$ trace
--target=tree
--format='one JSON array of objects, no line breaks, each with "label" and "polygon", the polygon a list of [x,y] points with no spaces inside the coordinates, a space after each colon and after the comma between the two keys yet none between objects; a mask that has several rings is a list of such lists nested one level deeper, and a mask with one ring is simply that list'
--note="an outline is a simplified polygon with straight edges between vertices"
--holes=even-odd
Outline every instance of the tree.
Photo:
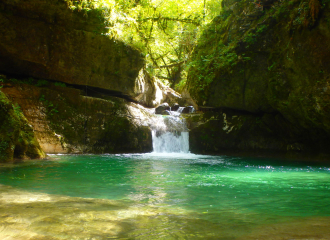
[{"label": "tree", "polygon": [[151,75],[156,76],[173,87],[176,84],[185,78],[186,63],[190,56],[193,50],[199,35],[204,26],[220,13],[221,4],[221,0],[183,0],[179,1],[175,0],[80,0],[80,5],[84,2],[103,10],[110,24],[108,35],[119,39],[139,49],[145,54],[147,61],[146,69]]}]

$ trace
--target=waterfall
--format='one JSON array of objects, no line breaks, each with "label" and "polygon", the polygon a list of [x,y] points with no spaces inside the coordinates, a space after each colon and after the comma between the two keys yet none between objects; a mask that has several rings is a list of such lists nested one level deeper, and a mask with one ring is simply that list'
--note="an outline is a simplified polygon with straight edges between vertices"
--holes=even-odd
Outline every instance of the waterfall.
[{"label": "waterfall", "polygon": [[152,129],[153,152],[160,153],[189,153],[189,133],[187,128],[185,119],[180,118],[176,113],[175,114],[166,116],[162,115],[155,115],[154,121],[151,127]]}]

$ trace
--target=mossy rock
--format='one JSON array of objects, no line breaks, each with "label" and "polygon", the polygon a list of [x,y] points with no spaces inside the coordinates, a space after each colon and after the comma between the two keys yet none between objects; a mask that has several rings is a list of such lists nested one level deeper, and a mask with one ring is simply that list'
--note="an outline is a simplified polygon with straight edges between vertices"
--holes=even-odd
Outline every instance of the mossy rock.
[{"label": "mossy rock", "polygon": [[[296,142],[311,142],[311,148],[327,152],[326,146],[321,142],[328,143],[330,138],[330,119],[329,115],[330,107],[330,45],[325,43],[330,41],[330,12],[329,1],[325,0],[310,1],[306,0],[278,1],[259,1],[257,5],[247,0],[234,1],[224,0],[224,7],[220,15],[209,24],[199,41],[193,55],[188,76],[187,85],[190,93],[200,106],[237,110],[251,114],[262,115],[269,114],[281,116],[285,121],[299,129],[299,135],[294,129],[288,129],[288,134],[296,137]],[[275,133],[279,126],[275,124],[269,129]],[[263,137],[268,134],[265,128]],[[283,139],[284,146],[288,143]]]},{"label": "mossy rock", "polygon": [[55,132],[61,139],[62,146],[66,152],[89,153],[139,153],[152,151],[152,138],[150,128],[138,124],[134,122],[129,112],[127,100],[109,96],[105,99],[82,96],[80,90],[72,88],[64,88],[58,89],[45,87],[41,89],[31,86],[31,88],[36,89],[40,94],[39,99],[47,117],[52,134]]},{"label": "mossy rock", "polygon": [[0,162],[10,162],[16,159],[36,159],[43,158],[46,156],[35,137],[33,130],[24,116],[20,110],[19,106],[17,104],[13,105],[13,104],[0,90]]}]

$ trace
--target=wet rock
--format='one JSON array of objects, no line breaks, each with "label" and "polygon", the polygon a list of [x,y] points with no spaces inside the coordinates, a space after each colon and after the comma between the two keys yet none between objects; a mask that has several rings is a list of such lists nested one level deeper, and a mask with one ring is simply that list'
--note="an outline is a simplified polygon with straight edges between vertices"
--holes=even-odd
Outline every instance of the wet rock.
[{"label": "wet rock", "polygon": [[162,113],[166,110],[170,111],[170,107],[168,103],[162,103],[162,104],[157,107],[156,106],[155,113],[156,114],[164,114]]},{"label": "wet rock", "polygon": [[164,110],[164,112],[163,110],[161,114],[164,115],[171,115],[169,110]]},{"label": "wet rock", "polygon": [[190,113],[194,112],[194,107],[192,106],[186,106],[188,107],[184,107],[182,111],[182,113]]},{"label": "wet rock", "polygon": [[176,103],[172,105],[171,110],[172,111],[177,111],[179,109],[180,105],[177,103]]}]

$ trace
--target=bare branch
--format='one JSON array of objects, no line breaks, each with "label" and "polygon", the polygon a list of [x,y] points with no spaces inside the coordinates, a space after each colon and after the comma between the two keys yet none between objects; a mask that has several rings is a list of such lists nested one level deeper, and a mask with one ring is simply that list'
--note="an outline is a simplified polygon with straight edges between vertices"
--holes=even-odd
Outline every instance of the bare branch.
[{"label": "bare branch", "polygon": [[168,68],[181,65],[182,64],[187,61],[185,60],[182,61],[168,65],[158,66],[160,67],[154,67],[154,69],[167,68]]},{"label": "bare branch", "polygon": [[164,20],[169,21],[174,21],[188,23],[195,24],[193,25],[200,26],[201,24],[201,23],[198,19],[182,18],[184,19],[177,18],[163,17],[159,16],[161,17],[150,17],[142,19],[139,19],[135,21],[140,22],[151,21],[156,22]]}]

